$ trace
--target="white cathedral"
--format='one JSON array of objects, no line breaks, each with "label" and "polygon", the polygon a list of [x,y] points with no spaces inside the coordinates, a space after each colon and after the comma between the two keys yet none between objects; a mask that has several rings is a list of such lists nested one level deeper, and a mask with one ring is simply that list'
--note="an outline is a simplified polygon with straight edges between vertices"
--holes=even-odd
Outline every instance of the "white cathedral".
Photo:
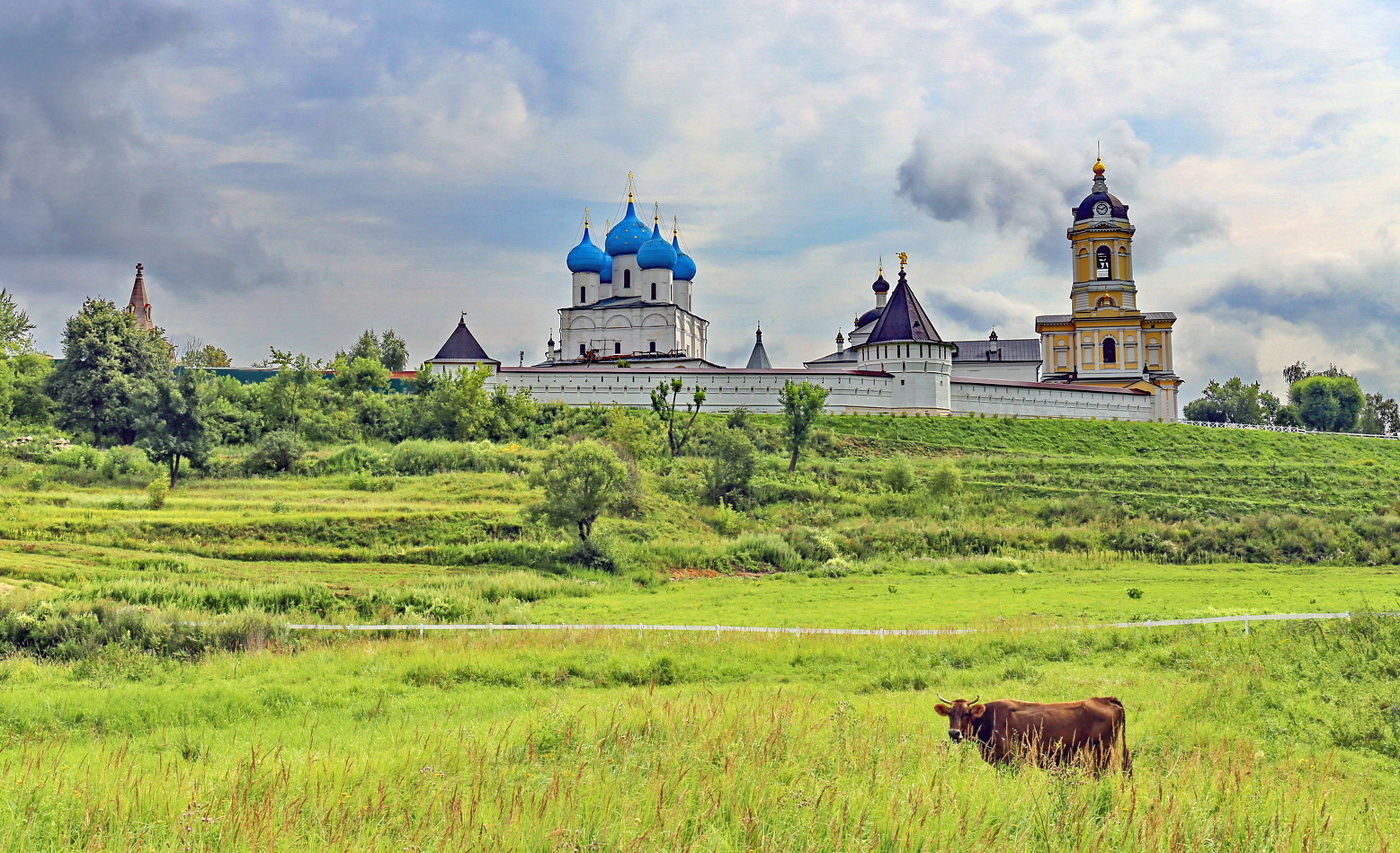
[{"label": "white cathedral", "polygon": [[1172,367],[1171,337],[1174,313],[1138,311],[1132,269],[1132,228],[1125,204],[1107,192],[1102,161],[1097,163],[1092,191],[1073,211],[1068,235],[1074,272],[1070,314],[1040,316],[1034,338],[951,341],[942,340],[907,279],[905,255],[893,288],[880,273],[873,284],[874,305],[856,318],[849,334],[838,334],[836,350],[793,368],[772,368],[759,332],[746,367],[729,369],[707,360],[708,324],[693,308],[696,262],[682,250],[675,228],[667,241],[656,215],[650,228],[637,217],[630,180],[626,216],[608,230],[603,249],[593,242],[586,217],[582,240],[567,254],[571,304],[559,309],[559,341],[549,339],[543,363],[511,368],[488,356],[462,319],[430,364],[446,369],[487,367],[489,385],[529,389],[538,401],[647,407],[657,382],[679,376],[687,386],[705,388],[707,410],[779,411],[778,395],[787,381],[816,383],[828,390],[826,409],[832,412],[989,415],[1175,421],[1179,380]]}]

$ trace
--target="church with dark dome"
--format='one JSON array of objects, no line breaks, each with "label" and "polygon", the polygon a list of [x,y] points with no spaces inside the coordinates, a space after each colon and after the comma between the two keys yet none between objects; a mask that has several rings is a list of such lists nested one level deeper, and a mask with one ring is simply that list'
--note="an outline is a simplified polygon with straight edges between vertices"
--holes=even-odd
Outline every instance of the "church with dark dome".
[{"label": "church with dark dome", "polygon": [[697,265],[682,248],[675,223],[667,239],[657,210],[649,226],[639,216],[630,174],[625,216],[607,229],[601,248],[594,240],[586,210],[581,240],[564,257],[570,277],[569,304],[559,309],[558,339],[551,335],[541,364],[510,368],[489,357],[462,320],[431,364],[448,369],[486,369],[489,384],[530,391],[536,399],[578,405],[650,406],[650,389],[673,378],[706,391],[706,409],[779,411],[779,396],[787,382],[809,382],[827,389],[827,411],[1024,416],[1176,421],[1179,380],[1172,367],[1171,335],[1175,314],[1139,311],[1132,269],[1133,226],[1128,219],[1128,206],[1109,192],[1103,162],[1095,162],[1092,191],[1070,211],[1074,219],[1067,232],[1072,257],[1071,313],[1037,316],[1036,337],[1003,338],[994,329],[985,340],[945,341],[917,296],[903,251],[894,285],[887,281],[882,263],[871,286],[874,305],[855,316],[850,331],[836,334],[836,350],[792,368],[772,367],[759,331],[745,368],[727,368],[707,360],[709,323],[693,309]]}]

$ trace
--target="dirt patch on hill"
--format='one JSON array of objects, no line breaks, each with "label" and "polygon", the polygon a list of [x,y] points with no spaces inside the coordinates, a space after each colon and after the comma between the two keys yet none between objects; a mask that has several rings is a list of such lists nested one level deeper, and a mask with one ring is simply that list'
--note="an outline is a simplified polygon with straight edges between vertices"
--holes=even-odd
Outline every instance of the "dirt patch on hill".
[{"label": "dirt patch on hill", "polygon": [[750,578],[761,578],[773,573],[767,572],[735,571],[726,573],[711,569],[695,569],[673,569],[670,573],[670,580],[685,580],[703,578],[735,577]]}]

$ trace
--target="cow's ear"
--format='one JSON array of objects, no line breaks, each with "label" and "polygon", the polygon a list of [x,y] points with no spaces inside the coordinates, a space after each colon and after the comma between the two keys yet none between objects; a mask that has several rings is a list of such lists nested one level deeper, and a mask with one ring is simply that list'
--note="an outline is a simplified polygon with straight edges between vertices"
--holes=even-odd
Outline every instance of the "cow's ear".
[{"label": "cow's ear", "polygon": [[949,716],[950,710],[950,706],[940,703],[935,705],[935,711],[940,715],[945,716]]},{"label": "cow's ear", "polygon": [[969,707],[970,714],[973,719],[981,718],[987,707],[983,704],[977,704]]}]

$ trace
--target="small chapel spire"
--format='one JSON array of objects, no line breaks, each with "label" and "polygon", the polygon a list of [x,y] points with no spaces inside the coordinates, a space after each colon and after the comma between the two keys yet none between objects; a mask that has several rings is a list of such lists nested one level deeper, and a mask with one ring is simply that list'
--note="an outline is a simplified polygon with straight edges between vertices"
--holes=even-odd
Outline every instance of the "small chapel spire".
[{"label": "small chapel spire", "polygon": [[756,341],[747,363],[744,369],[771,369],[771,364],[766,353],[762,339],[761,322],[756,331]]},{"label": "small chapel spire", "polygon": [[136,274],[131,296],[125,311],[134,316],[138,327],[148,331],[155,328],[152,317],[152,313],[144,281],[143,274],[144,266],[139,262],[136,266]]}]

